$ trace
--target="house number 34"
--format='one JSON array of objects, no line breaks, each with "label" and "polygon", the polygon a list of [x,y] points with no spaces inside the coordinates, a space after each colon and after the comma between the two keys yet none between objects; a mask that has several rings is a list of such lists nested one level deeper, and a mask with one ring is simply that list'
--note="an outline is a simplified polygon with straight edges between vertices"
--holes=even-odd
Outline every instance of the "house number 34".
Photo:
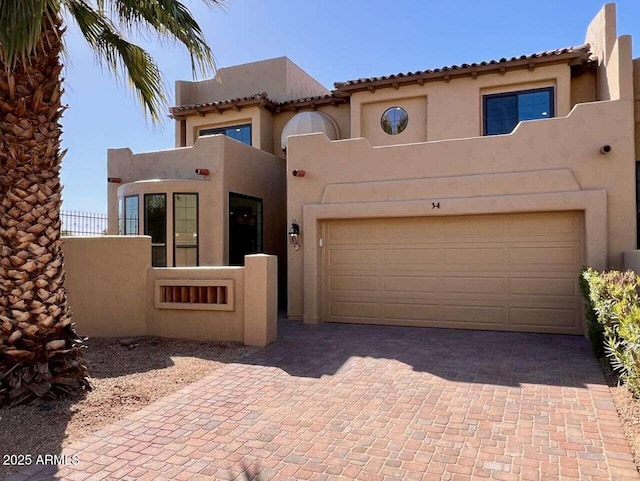
[{"label": "house number 34", "polygon": [[432,209],[440,209],[440,202],[432,202]]}]

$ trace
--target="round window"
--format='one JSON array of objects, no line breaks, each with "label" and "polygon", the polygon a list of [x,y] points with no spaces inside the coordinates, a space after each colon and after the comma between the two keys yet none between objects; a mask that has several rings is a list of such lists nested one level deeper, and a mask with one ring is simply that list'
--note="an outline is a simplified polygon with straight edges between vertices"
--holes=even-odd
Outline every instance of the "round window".
[{"label": "round window", "polygon": [[388,109],[382,114],[381,121],[381,127],[388,135],[396,135],[404,131],[407,127],[409,118],[407,112],[403,108],[395,106]]}]

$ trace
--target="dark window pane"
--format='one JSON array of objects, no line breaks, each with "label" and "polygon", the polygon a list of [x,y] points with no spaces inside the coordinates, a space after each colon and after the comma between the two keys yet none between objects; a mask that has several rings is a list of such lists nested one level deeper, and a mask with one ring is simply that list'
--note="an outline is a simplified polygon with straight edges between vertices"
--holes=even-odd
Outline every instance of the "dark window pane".
[{"label": "dark window pane", "polygon": [[166,267],[167,263],[166,256],[166,233],[167,229],[166,225],[167,221],[166,216],[166,194],[147,194],[144,196],[145,208],[145,235],[151,236],[152,250],[152,265],[156,267]]},{"label": "dark window pane", "polygon": [[520,121],[550,118],[554,116],[553,99],[553,88],[542,89],[484,96],[484,117],[485,135],[493,135],[510,133]]},{"label": "dark window pane", "polygon": [[248,145],[252,145],[251,140],[251,124],[245,124],[247,125],[242,125],[219,128],[215,128],[203,129],[199,131],[199,136],[222,134],[239,141]]},{"label": "dark window pane", "polygon": [[551,108],[549,91],[524,94],[520,94],[518,98],[519,106],[519,121],[547,118],[551,116],[550,112]]},{"label": "dark window pane", "polygon": [[229,265],[244,265],[244,256],[248,254],[263,253],[263,222],[262,199],[237,194],[229,193]]},{"label": "dark window pane", "polygon": [[517,98],[514,94],[513,96],[505,96],[487,97],[485,102],[486,108],[486,135],[492,135],[508,133],[512,131],[518,121],[517,116]]},{"label": "dark window pane", "polygon": [[152,266],[157,267],[167,267],[166,257],[167,259],[166,252],[166,245],[152,245]]},{"label": "dark window pane", "polygon": [[396,135],[404,131],[408,124],[408,114],[402,107],[391,107],[384,112],[381,117],[381,127],[388,135]]}]

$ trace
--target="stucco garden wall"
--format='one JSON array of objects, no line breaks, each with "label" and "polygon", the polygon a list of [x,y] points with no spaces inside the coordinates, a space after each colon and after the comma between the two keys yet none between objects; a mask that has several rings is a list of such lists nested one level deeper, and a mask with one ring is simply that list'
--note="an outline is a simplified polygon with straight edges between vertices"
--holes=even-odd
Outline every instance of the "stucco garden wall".
[{"label": "stucco garden wall", "polygon": [[[245,267],[154,268],[150,267],[151,245],[149,236],[105,236],[101,237],[65,237],[64,242],[66,285],[77,331],[82,335],[100,337],[120,337],[146,335],[213,341],[237,341],[249,345],[261,346],[275,341],[277,333],[277,258],[262,254],[245,256]],[[168,305],[161,300],[162,285],[183,286],[224,286],[226,295],[225,302],[220,305],[200,302]]]},{"label": "stucco garden wall", "polygon": [[82,335],[101,336],[131,336],[146,334],[145,311],[145,293],[143,288],[150,265],[150,238],[145,236],[106,236],[104,237],[64,237],[64,248],[66,277],[65,285],[69,293],[69,301],[77,328]]}]

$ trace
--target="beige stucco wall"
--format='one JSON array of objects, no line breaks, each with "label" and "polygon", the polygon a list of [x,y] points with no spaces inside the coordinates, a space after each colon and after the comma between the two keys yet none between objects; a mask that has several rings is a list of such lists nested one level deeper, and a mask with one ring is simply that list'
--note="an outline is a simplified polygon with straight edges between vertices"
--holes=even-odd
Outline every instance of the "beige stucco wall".
[{"label": "beige stucco wall", "polygon": [[285,57],[286,63],[287,84],[286,97],[282,98],[270,97],[279,102],[289,100],[294,100],[302,98],[326,95],[331,92],[314,78],[310,75],[294,62]]},{"label": "beige stucco wall", "polygon": [[266,92],[272,100],[279,102],[312,96],[329,94],[328,90],[296,64],[286,57],[281,57],[229,67],[220,68],[214,79],[193,82],[185,81],[176,81],[176,106],[219,101],[245,97]]},{"label": "beige stucco wall", "polygon": [[[167,193],[167,241],[168,267],[173,265],[173,192],[199,193],[199,250],[200,266],[220,266],[228,263],[228,194],[233,192],[263,199],[264,225],[263,233],[265,253],[278,255],[284,260],[285,199],[286,195],[284,165],[284,160],[221,135],[201,137],[192,147],[137,154],[133,154],[130,149],[111,149],[108,155],[108,177],[120,177],[123,183],[116,187],[110,184],[108,203],[108,230],[110,234],[118,233],[118,195],[139,194],[139,232],[144,233],[144,193]],[[208,168],[211,174],[205,177],[195,174],[195,168]],[[281,270],[286,270],[283,263]]]},{"label": "beige stucco wall", "polygon": [[[297,252],[289,248],[288,258],[289,316],[300,317],[303,313],[303,286],[310,293],[312,281],[319,275],[318,258],[308,246],[319,243],[318,225],[308,225],[303,209],[322,204],[323,193],[333,184],[356,183],[378,181],[378,185],[356,203],[333,198],[332,205],[343,205],[347,217],[433,215],[431,201],[440,201],[427,189],[415,194],[415,199],[427,207],[422,211],[405,200],[392,202],[389,198],[388,180],[449,177],[446,198],[468,198],[466,204],[443,202],[436,215],[475,213],[483,200],[485,213],[548,210],[556,210],[569,207],[586,209],[587,202],[595,210],[593,201],[570,201],[561,197],[551,200],[532,197],[518,203],[509,202],[509,182],[490,175],[518,171],[541,171],[560,168],[569,168],[581,191],[605,191],[607,196],[599,204],[606,204],[606,219],[594,221],[607,227],[605,233],[587,239],[587,243],[607,245],[608,258],[598,264],[622,265],[622,252],[635,247],[635,157],[629,101],[613,101],[577,105],[569,117],[521,123],[511,135],[505,135],[382,147],[372,147],[365,138],[331,143],[323,134],[290,137],[287,171],[303,168],[308,174],[302,178],[289,178],[287,217],[301,219],[303,249]],[[482,199],[487,194],[481,191],[469,198],[461,180],[473,174],[486,176],[497,188],[493,190],[491,199]],[[606,157],[599,153],[600,145],[610,144],[614,149]],[[534,187],[520,193],[546,192],[548,187]]]},{"label": "beige stucco wall", "polygon": [[[82,335],[101,337],[118,337],[148,335],[215,341],[236,341],[259,346],[275,341],[277,334],[277,260],[273,255],[246,255],[244,267],[151,268],[150,264],[151,248],[150,238],[146,236],[102,236],[98,237],[65,237],[64,242],[66,284],[77,330]],[[179,281],[179,285],[190,285],[191,281],[220,281],[231,282],[233,305],[226,309],[218,310],[159,308],[156,304],[156,282],[163,280]]]},{"label": "beige stucco wall", "polygon": [[631,270],[635,271],[640,276],[640,250],[633,250],[624,252],[624,270]]},{"label": "beige stucco wall", "polygon": [[[482,95],[535,88],[555,87],[555,108],[556,116],[566,116],[571,108],[571,76],[570,67],[566,64],[555,65],[537,67],[533,70],[518,70],[502,75],[498,73],[479,76],[475,79],[469,77],[454,79],[449,82],[428,82],[422,85],[410,85],[397,89],[389,88],[371,91],[354,92],[351,97],[351,137],[365,137],[373,146],[400,144],[438,140],[472,137],[482,135]],[[388,135],[380,127],[380,118],[385,109],[398,106],[405,108],[409,116],[409,123],[405,131],[397,135]]]},{"label": "beige stucco wall", "polygon": [[277,259],[273,256],[258,254],[245,257],[244,328],[244,343],[248,345],[263,346],[275,342],[277,335],[278,300],[278,289],[276,283],[272,280],[278,277],[277,270]]},{"label": "beige stucco wall", "polygon": [[[518,71],[409,86],[354,93],[351,98],[351,137],[365,137],[331,143],[323,134],[290,137],[286,172],[301,168],[306,171],[306,177],[288,177],[287,217],[301,220],[301,251],[288,248],[288,314],[312,322],[319,321],[321,290],[322,228],[324,219],[478,214],[570,210],[583,211],[585,220],[585,261],[597,268],[623,267],[623,252],[636,248],[635,163],[636,158],[633,117],[631,41],[628,36],[616,37],[615,7],[607,4],[589,27],[587,38],[598,61],[599,86],[599,98],[612,100],[574,105],[577,99],[596,100],[585,92],[594,84],[584,80],[580,95],[571,95],[571,68],[565,63]],[[482,94],[547,86],[555,86],[555,118],[523,122],[509,135],[482,137]],[[424,122],[424,112],[417,111],[426,105],[426,132],[409,128],[401,135],[388,136],[376,127],[383,109],[404,103],[408,106],[409,116]],[[575,180],[560,181],[558,168]],[[599,153],[602,145],[611,145],[612,151],[606,155]],[[515,181],[507,173],[528,174]],[[440,209],[432,209],[432,202],[440,202]]]},{"label": "beige stucco wall", "polygon": [[[146,283],[145,308],[147,318],[148,332],[164,337],[244,342],[244,297],[245,293],[244,276],[245,269],[241,267],[199,267],[197,268],[157,268],[149,269]],[[234,304],[233,311],[158,309],[154,307],[155,299],[155,281],[164,279],[204,280],[217,279],[233,280]]]},{"label": "beige stucco wall", "polygon": [[93,238],[81,237],[64,237],[64,247],[66,278],[65,282],[76,328],[81,335],[96,336],[127,336],[142,335],[146,333],[145,314],[145,296],[144,287],[151,258],[150,236],[102,236]]},{"label": "beige stucco wall", "polygon": [[597,70],[590,66],[572,67],[571,76],[571,108],[579,103],[592,102],[597,100]]},{"label": "beige stucco wall", "polygon": [[611,89],[617,90],[609,76],[610,72],[606,66],[610,61],[613,49],[616,42],[617,32],[616,5],[612,3],[603,6],[587,28],[585,39],[585,43],[589,44],[593,53],[592,57],[598,62],[598,100],[608,100],[614,98]]}]

